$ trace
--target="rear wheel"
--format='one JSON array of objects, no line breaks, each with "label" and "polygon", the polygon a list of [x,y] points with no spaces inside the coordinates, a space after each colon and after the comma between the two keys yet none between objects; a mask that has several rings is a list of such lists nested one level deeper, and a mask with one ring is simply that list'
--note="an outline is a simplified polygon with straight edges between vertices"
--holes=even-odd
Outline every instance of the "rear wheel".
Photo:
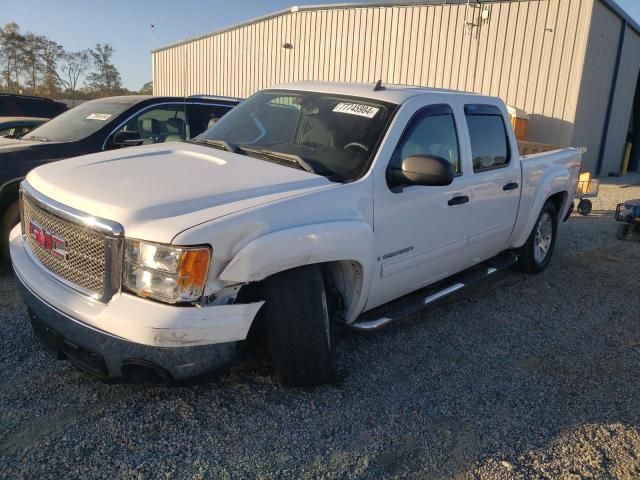
[{"label": "rear wheel", "polygon": [[10,232],[20,221],[19,202],[15,202],[9,206],[0,220],[0,256],[10,262],[9,245],[9,236]]},{"label": "rear wheel", "polygon": [[552,202],[548,201],[542,209],[534,227],[526,243],[522,248],[521,254],[515,267],[519,270],[524,272],[537,274],[543,271],[548,265],[551,259],[555,245],[557,234],[558,221],[556,208]]},{"label": "rear wheel", "polygon": [[592,210],[592,203],[590,200],[586,199],[581,199],[578,203],[577,209],[580,215],[587,216],[589,215]]},{"label": "rear wheel", "polygon": [[276,274],[265,281],[264,285],[265,303],[263,310],[266,325],[268,342],[274,364],[280,383],[286,386],[297,387],[306,387],[329,383],[336,378],[336,358],[323,277],[320,267],[315,265],[297,268]]},{"label": "rear wheel", "polygon": [[618,227],[616,233],[616,237],[620,240],[626,240],[630,233],[631,229],[631,225],[627,223],[621,223]]}]

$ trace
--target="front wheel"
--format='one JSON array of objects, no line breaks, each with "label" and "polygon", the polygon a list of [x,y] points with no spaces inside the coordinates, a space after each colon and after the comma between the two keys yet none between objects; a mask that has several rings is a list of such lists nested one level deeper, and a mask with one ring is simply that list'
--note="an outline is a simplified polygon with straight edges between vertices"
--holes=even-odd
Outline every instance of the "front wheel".
[{"label": "front wheel", "polygon": [[307,387],[329,383],[336,378],[336,357],[322,272],[319,266],[312,265],[297,268],[276,274],[265,281],[263,289],[266,302],[262,308],[266,323],[268,343],[280,384],[292,387]]},{"label": "front wheel", "polygon": [[537,274],[543,271],[548,265],[551,259],[555,245],[557,234],[558,221],[556,208],[552,202],[548,201],[543,207],[532,231],[526,243],[522,248],[521,254],[516,265],[517,269],[524,272]]}]

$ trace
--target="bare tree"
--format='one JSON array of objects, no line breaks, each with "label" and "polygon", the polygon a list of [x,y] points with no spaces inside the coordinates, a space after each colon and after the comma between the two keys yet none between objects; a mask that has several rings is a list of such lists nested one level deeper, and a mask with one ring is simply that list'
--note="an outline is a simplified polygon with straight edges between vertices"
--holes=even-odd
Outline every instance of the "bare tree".
[{"label": "bare tree", "polygon": [[[17,23],[8,23],[0,27],[0,88],[11,93],[22,93],[23,88],[29,93],[56,97],[63,90],[73,97],[92,98],[97,96],[130,93],[127,89],[123,88],[120,73],[112,62],[114,50],[110,44],[97,44],[94,49],[83,50],[76,52],[66,52],[62,46],[46,37],[29,32],[21,32]],[[84,77],[86,89],[79,87]],[[86,75],[93,64],[94,69],[90,74]]]},{"label": "bare tree", "polygon": [[41,58],[43,73],[43,82],[44,90],[47,95],[53,95],[57,93],[59,89],[60,81],[57,71],[59,62],[66,55],[63,47],[54,41],[47,39],[45,39],[43,47],[41,51]]},{"label": "bare tree", "polygon": [[60,82],[71,95],[71,99],[75,99],[78,83],[81,76],[88,70],[91,65],[91,54],[89,50],[81,50],[83,51],[65,53],[62,57],[62,61],[59,67],[60,73],[57,75]]},{"label": "bare tree", "polygon": [[35,35],[31,32],[24,35],[21,47],[21,57],[24,69],[25,84],[31,89],[32,93],[37,93],[39,83],[43,72],[42,57],[42,50],[44,46],[45,37]]},{"label": "bare tree", "polygon": [[119,71],[113,64],[111,59],[114,52],[113,47],[109,44],[96,44],[95,49],[91,49],[90,53],[93,58],[95,71],[89,74],[87,78],[87,84],[94,90],[100,93],[111,94],[114,92],[122,89],[122,83]]}]

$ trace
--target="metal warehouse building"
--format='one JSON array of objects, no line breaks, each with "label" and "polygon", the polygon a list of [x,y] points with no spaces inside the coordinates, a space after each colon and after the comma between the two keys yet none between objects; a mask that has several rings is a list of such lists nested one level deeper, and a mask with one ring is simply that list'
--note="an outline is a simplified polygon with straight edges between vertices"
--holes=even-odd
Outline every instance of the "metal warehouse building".
[{"label": "metal warehouse building", "polygon": [[279,83],[302,80],[374,82],[379,79],[388,84],[409,84],[469,91],[497,96],[530,115],[526,140],[562,146],[587,146],[584,168],[602,175],[620,172],[628,142],[632,143],[630,170],[640,170],[640,27],[612,0],[514,0],[510,1],[424,0],[419,2],[326,5],[310,7],[296,7],[153,51],[153,82],[155,95],[210,94],[245,97],[259,89]]}]

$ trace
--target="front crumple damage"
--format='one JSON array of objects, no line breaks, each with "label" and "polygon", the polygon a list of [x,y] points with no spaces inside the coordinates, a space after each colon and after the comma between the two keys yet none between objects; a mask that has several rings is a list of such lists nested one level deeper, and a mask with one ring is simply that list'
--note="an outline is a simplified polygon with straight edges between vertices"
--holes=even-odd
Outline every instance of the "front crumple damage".
[{"label": "front crumple damage", "polygon": [[[202,307],[203,313],[202,318],[191,321],[187,325],[159,327],[155,326],[149,326],[150,344],[161,347],[177,347],[205,345],[238,341],[246,337],[253,321],[264,301],[243,304],[219,305],[208,307]],[[215,309],[215,316],[209,318],[204,312],[209,308]]]}]

